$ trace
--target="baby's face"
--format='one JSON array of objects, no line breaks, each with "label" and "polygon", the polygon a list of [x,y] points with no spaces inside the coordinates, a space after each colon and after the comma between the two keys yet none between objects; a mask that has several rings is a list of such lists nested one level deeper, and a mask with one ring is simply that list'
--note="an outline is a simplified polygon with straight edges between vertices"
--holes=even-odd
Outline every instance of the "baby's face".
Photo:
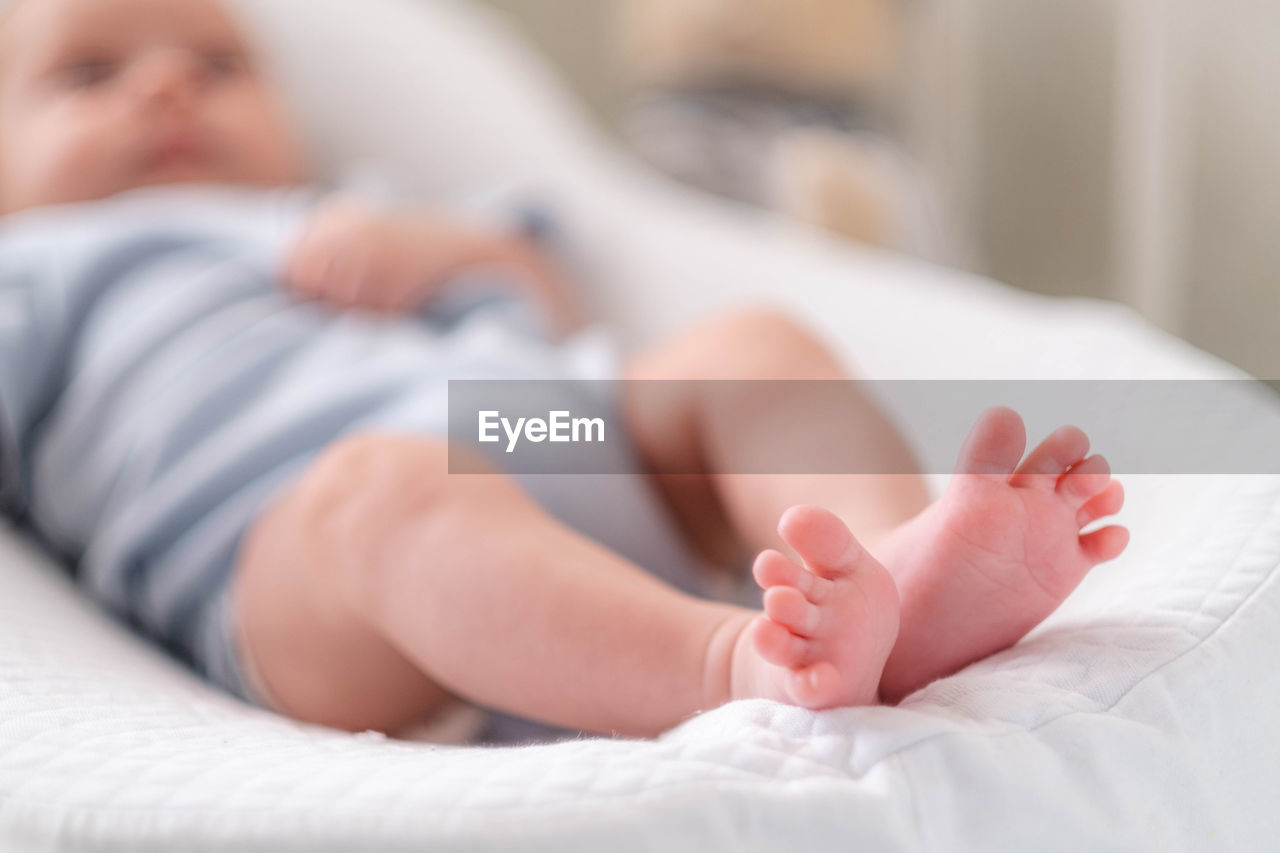
[{"label": "baby's face", "polygon": [[303,180],[304,160],[275,93],[260,74],[239,30],[214,0],[23,0],[0,24],[0,214],[43,205],[100,199],[139,186],[180,182],[213,182],[271,186]]}]

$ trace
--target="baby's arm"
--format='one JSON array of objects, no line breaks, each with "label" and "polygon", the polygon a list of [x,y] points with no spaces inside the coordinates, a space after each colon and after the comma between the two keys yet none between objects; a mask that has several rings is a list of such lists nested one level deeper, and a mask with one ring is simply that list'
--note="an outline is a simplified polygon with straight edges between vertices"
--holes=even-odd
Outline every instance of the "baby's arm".
[{"label": "baby's arm", "polygon": [[300,294],[348,307],[361,307],[384,312],[411,312],[426,303],[442,284],[461,271],[474,266],[500,265],[512,269],[511,280],[546,308],[558,332],[569,332],[581,321],[554,261],[531,240],[517,235],[481,229],[423,210],[405,208],[382,212],[353,199],[340,198],[322,203],[312,214],[292,252],[283,275],[285,285]]}]

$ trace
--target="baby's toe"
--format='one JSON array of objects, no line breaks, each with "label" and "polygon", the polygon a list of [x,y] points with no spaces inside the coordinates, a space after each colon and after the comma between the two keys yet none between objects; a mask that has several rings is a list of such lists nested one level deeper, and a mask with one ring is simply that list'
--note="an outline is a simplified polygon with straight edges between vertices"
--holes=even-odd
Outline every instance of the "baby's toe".
[{"label": "baby's toe", "polygon": [[763,598],[764,610],[767,616],[793,633],[802,637],[813,637],[818,629],[821,613],[818,607],[810,603],[797,588],[786,586],[777,586],[767,590]]},{"label": "baby's toe", "polygon": [[828,662],[823,661],[802,667],[788,674],[787,688],[795,702],[806,708],[815,709],[829,708],[842,704],[841,695],[845,690],[844,680],[835,666]]},{"label": "baby's toe", "polygon": [[1089,560],[1095,564],[1113,559],[1121,554],[1129,542],[1129,533],[1126,528],[1116,525],[1111,525],[1081,536],[1079,540],[1082,551]]},{"label": "baby's toe", "polygon": [[780,624],[767,617],[757,617],[752,624],[752,636],[755,648],[760,657],[768,662],[779,666],[794,667],[802,665],[808,652],[809,641],[793,634]]},{"label": "baby's toe", "polygon": [[819,579],[798,565],[791,559],[780,552],[772,549],[766,549],[756,556],[752,569],[753,577],[762,589],[784,586],[797,588],[808,597],[812,598]]},{"label": "baby's toe", "polygon": [[1122,484],[1116,480],[1111,480],[1109,484],[1098,494],[1087,501],[1077,512],[1077,526],[1082,528],[1101,518],[1116,514],[1122,509],[1124,502],[1124,490]]},{"label": "baby's toe", "polygon": [[1063,426],[1053,432],[1032,451],[1018,468],[1011,479],[1011,486],[1041,488],[1047,491],[1053,488],[1061,475],[1073,465],[1083,459],[1090,445],[1087,435],[1076,426]]},{"label": "baby's toe", "polygon": [[794,549],[804,562],[806,568],[824,578],[832,579],[846,576],[855,569],[863,554],[861,547],[847,527],[836,515],[818,506],[795,506],[783,514],[777,529],[784,541]]},{"label": "baby's toe", "polygon": [[1106,459],[1098,454],[1086,459],[1074,466],[1058,480],[1057,491],[1073,508],[1078,510],[1090,499],[1103,492],[1111,481],[1111,469]]},{"label": "baby's toe", "polygon": [[997,406],[983,413],[970,431],[961,449],[955,473],[1007,477],[1012,474],[1025,449],[1026,433],[1021,417],[1011,409]]}]

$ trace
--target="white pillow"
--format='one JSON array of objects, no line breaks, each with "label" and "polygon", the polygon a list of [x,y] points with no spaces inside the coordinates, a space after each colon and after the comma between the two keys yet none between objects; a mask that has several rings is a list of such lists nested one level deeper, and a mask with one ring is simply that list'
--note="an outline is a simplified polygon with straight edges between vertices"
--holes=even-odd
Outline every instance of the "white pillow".
[{"label": "white pillow", "polygon": [[601,153],[594,132],[522,41],[507,31],[498,15],[476,4],[467,9],[452,0],[230,0],[231,5],[257,38],[297,114],[322,175],[332,175],[353,162],[372,157],[392,168],[411,189],[425,195],[448,197],[509,180],[538,179],[554,182]]}]

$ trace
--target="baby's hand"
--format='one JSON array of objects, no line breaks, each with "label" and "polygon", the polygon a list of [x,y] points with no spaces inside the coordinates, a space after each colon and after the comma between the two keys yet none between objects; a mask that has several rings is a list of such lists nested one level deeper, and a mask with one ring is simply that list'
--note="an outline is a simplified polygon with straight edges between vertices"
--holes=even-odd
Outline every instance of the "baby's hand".
[{"label": "baby's hand", "polygon": [[287,263],[283,278],[286,287],[300,295],[344,306],[394,313],[416,310],[427,302],[442,283],[469,266],[480,264],[501,264],[513,267],[513,281],[547,306],[560,331],[569,331],[578,320],[562,281],[550,260],[530,241],[463,225],[424,211],[380,212],[349,198],[321,204],[305,227]]}]

